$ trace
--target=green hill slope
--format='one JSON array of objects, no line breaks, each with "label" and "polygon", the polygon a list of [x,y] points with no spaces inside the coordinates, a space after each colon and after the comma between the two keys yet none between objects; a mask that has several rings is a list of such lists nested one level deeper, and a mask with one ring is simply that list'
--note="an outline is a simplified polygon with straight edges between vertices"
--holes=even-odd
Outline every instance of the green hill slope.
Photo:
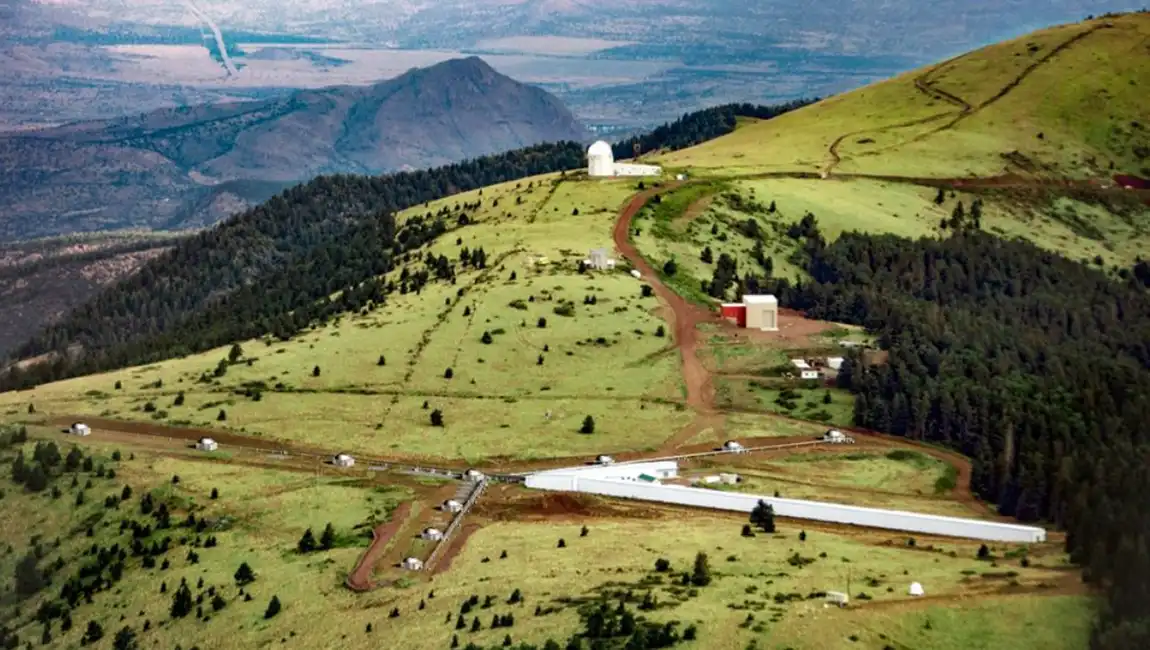
[{"label": "green hill slope", "polygon": [[[740,235],[741,225],[750,219],[766,232],[776,232],[812,213],[829,240],[851,230],[897,234],[909,237],[944,236],[956,212],[969,217],[977,202],[981,228],[1005,238],[1025,238],[1045,248],[1116,272],[1132,267],[1150,248],[1150,189],[1126,189],[1150,177],[1150,112],[1143,96],[1150,85],[1150,15],[1145,12],[1056,27],[996,45],[796,110],[773,120],[748,124],[725,136],[691,148],[652,157],[673,169],[681,169],[711,186],[686,190],[697,200],[688,219],[672,219],[661,237],[636,240],[645,254],[656,259],[674,259],[698,281],[710,279],[712,269],[698,261],[706,248],[729,253],[744,265],[752,261],[752,241]],[[784,237],[767,239],[764,252],[778,275],[801,276],[789,262],[795,243]]]},{"label": "green hill slope", "polygon": [[1145,101],[1150,74],[1146,61],[1150,39],[1150,14],[1131,14],[1048,29],[986,48],[852,92],[836,96],[777,119],[746,128],[695,148],[661,156],[663,164],[690,167],[722,174],[791,171],[948,177],[989,176],[1007,172],[1074,177],[1104,177],[1117,173],[1150,175],[1150,120]]}]

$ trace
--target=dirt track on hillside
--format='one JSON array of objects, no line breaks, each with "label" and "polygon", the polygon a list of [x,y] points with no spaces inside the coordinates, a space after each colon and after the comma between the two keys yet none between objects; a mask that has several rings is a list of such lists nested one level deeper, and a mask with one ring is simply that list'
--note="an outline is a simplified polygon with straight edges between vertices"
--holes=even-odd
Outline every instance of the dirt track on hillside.
[{"label": "dirt track on hillside", "polygon": [[347,578],[346,585],[354,591],[361,592],[369,591],[378,586],[372,579],[376,563],[383,555],[390,541],[403,526],[412,508],[412,502],[404,502],[392,514],[390,520],[373,529],[373,539],[371,543]]},{"label": "dirt track on hillside", "polygon": [[706,322],[718,322],[716,315],[689,302],[665,286],[655,271],[639,254],[630,240],[632,219],[653,195],[675,189],[682,183],[672,183],[660,188],[650,189],[635,195],[625,204],[616,222],[613,235],[615,245],[620,252],[642,276],[642,280],[651,286],[658,299],[670,309],[675,343],[680,351],[684,381],[687,388],[687,404],[699,412],[710,412],[714,410],[714,394],[709,375],[696,354],[698,343],[698,324]]}]

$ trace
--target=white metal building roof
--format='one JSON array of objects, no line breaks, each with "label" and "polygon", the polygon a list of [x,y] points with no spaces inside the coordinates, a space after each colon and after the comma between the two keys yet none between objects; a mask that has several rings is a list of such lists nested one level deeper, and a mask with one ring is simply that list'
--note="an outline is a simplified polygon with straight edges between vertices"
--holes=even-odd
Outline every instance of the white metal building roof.
[{"label": "white metal building roof", "polygon": [[743,295],[743,303],[748,305],[753,304],[777,304],[777,298],[773,295]]}]

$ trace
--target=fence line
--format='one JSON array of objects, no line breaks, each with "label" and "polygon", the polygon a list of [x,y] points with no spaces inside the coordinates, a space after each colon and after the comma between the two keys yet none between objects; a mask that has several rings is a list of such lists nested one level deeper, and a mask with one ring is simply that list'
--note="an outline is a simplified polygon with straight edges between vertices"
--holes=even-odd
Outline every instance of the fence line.
[{"label": "fence line", "polygon": [[442,539],[436,545],[424,566],[425,570],[430,570],[438,560],[453,533],[458,529],[467,513],[477,500],[485,488],[488,479],[484,477],[477,482],[468,497],[462,505],[461,510],[457,513],[444,531]]}]

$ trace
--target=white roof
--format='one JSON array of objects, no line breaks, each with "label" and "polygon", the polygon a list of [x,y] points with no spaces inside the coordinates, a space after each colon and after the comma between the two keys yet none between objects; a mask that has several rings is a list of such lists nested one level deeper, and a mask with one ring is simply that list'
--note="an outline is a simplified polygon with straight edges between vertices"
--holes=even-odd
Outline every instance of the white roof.
[{"label": "white roof", "polygon": [[921,584],[917,582],[915,582],[910,585],[908,592],[911,595],[919,596],[924,594],[924,590]]},{"label": "white roof", "polygon": [[728,448],[739,448],[743,446],[742,444],[734,440],[730,440],[726,442],[725,441],[724,446]]},{"label": "white roof", "polygon": [[433,528],[427,528],[423,531],[428,534],[435,534],[440,533],[439,529]]},{"label": "white roof", "polygon": [[798,368],[805,369],[810,367],[806,360],[802,359],[791,359],[791,363]]},{"label": "white roof", "polygon": [[454,506],[461,505],[459,501],[452,499],[445,501],[445,505],[452,506]]},{"label": "white roof", "polygon": [[743,295],[743,304],[777,304],[777,298],[773,295]]},{"label": "white roof", "polygon": [[203,437],[198,441],[202,444],[206,444],[215,442],[212,438],[208,437]]},{"label": "white roof", "polygon": [[335,456],[336,459],[341,460],[345,460],[352,459],[352,457],[348,454],[344,453],[340,453]]},{"label": "white roof", "polygon": [[613,157],[612,147],[607,142],[600,140],[591,145],[587,152],[588,157],[597,156]]}]

